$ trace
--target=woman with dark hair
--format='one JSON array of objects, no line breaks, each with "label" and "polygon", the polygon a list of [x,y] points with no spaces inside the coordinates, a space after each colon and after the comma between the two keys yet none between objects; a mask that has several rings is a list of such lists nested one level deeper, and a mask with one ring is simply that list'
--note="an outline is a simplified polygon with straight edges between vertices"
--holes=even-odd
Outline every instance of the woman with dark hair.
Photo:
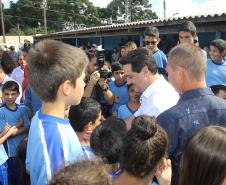
[{"label": "woman with dark hair", "polygon": [[121,158],[120,163],[121,173],[115,181],[115,185],[136,185],[140,184],[145,185],[149,185],[152,181],[155,175],[157,178],[159,185],[170,185],[171,181],[171,161],[166,159],[166,154],[168,143],[168,138],[166,133],[156,122],[154,118],[147,116],[138,116],[133,120],[131,129],[127,133],[124,139],[123,144]]},{"label": "woman with dark hair", "polygon": [[226,128],[218,126],[208,126],[210,127],[205,127],[199,130],[189,141],[183,154],[181,163],[180,178],[179,184],[182,185],[226,185]]}]

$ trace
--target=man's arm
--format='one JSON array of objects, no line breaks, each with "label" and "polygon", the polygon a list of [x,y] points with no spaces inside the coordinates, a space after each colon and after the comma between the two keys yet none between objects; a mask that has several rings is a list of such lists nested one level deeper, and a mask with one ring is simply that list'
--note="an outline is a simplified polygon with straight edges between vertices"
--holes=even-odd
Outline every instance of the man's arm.
[{"label": "man's arm", "polygon": [[98,71],[96,71],[92,73],[90,77],[90,79],[85,88],[84,92],[83,97],[91,97],[93,90],[93,89],[97,82],[100,78],[100,75]]},{"label": "man's arm", "polygon": [[104,95],[104,97],[107,103],[111,105],[114,103],[114,96],[112,92],[110,91],[107,83],[107,79],[101,78],[100,78],[98,82],[99,86],[100,84],[100,88],[101,88]]},{"label": "man's arm", "polygon": [[15,126],[14,126],[10,128],[6,134],[2,135],[0,135],[0,144],[4,143],[9,137],[16,134],[18,130]]}]

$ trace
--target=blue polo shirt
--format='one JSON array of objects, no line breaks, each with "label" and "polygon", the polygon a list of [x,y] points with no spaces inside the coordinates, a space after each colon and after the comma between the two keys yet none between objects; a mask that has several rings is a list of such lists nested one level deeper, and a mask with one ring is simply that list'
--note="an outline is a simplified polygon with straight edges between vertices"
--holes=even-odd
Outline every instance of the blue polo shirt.
[{"label": "blue polo shirt", "polygon": [[133,111],[129,108],[128,104],[124,104],[126,105],[121,105],[118,110],[118,118],[125,120],[126,119],[130,116],[131,116],[138,110]]},{"label": "blue polo shirt", "polygon": [[67,164],[83,159],[83,151],[79,141],[75,133],[70,124],[68,119],[65,119],[44,114],[40,111],[38,111],[33,118],[32,121],[29,133],[28,140],[27,150],[26,167],[30,174],[31,185],[43,185],[47,184],[54,174]]},{"label": "blue polo shirt", "polygon": [[221,84],[222,85],[226,85],[226,60],[221,60],[223,61],[219,64],[214,62],[214,61],[210,59],[207,61],[206,76],[206,82],[208,86],[217,85]]},{"label": "blue polo shirt", "polygon": [[113,95],[117,97],[119,101],[118,103],[114,103],[112,106],[112,111],[117,111],[120,105],[126,104],[129,100],[128,91],[128,87],[126,81],[122,84],[120,85],[118,85],[114,82],[116,81],[112,81],[109,83],[109,87],[110,91],[114,94]]},{"label": "blue polo shirt", "polygon": [[166,68],[167,61],[167,57],[166,56],[162,50],[157,50],[157,51],[153,53],[153,56],[158,67],[161,68]]},{"label": "blue polo shirt", "polygon": [[[0,109],[0,129],[1,131],[4,127],[6,122],[7,123],[12,126],[19,122],[20,117],[23,117],[23,121],[24,125],[22,126],[28,126],[30,125],[30,121],[28,117],[28,109],[26,106],[22,105],[16,105],[16,106],[15,110],[13,110],[8,107],[4,104]],[[21,140],[27,136],[27,132],[23,134],[17,135],[13,137],[8,138],[6,144],[7,142],[7,152],[9,157],[15,157],[17,154],[17,147],[21,141]]]}]

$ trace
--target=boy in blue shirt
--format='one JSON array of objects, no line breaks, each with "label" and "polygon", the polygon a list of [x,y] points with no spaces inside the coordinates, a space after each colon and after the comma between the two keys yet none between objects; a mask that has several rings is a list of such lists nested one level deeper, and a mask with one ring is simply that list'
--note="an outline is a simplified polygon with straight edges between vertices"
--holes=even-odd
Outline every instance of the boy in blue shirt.
[{"label": "boy in blue shirt", "polygon": [[3,146],[3,144],[9,137],[14,135],[16,134],[18,129],[17,130],[16,126],[14,126],[9,128],[5,127],[5,132],[0,134],[0,184],[3,185],[8,185],[8,179],[7,170],[7,166],[6,162],[8,158],[8,157],[5,150]]},{"label": "boy in blue shirt", "polygon": [[85,73],[84,72],[88,62],[87,57],[83,51],[77,48],[59,41],[51,40],[43,40],[30,49],[27,57],[28,73],[28,80],[30,85],[42,102],[42,107],[35,115],[32,120],[28,138],[26,161],[26,168],[30,174],[31,185],[43,185],[47,184],[54,174],[66,165],[82,158],[83,156],[83,152],[79,141],[68,120],[64,117],[65,109],[70,105],[75,105],[79,104],[84,91],[85,82],[84,84]]},{"label": "boy in blue shirt", "polygon": [[109,84],[109,89],[113,94],[114,95],[113,98],[112,111],[112,115],[117,116],[117,113],[119,106],[127,103],[129,99],[128,94],[128,89],[125,77],[124,72],[120,63],[113,63],[111,67],[112,71],[112,76],[114,77],[115,81],[110,81]]},{"label": "boy in blue shirt", "polygon": [[101,105],[94,99],[87,97],[83,97],[79,105],[71,106],[69,112],[69,120],[72,127],[76,133],[82,146],[83,151],[87,158],[88,159],[95,159],[94,155],[91,150],[90,145],[90,141],[88,137],[86,136],[90,136],[92,132],[96,127],[96,126],[100,124],[102,116],[101,111]]},{"label": "boy in blue shirt", "polygon": [[217,40],[213,40],[210,45],[210,53],[209,51],[210,57],[212,59],[208,59],[207,63],[206,76],[206,81],[208,86],[219,85],[217,84],[226,85],[226,60],[224,60],[224,58],[226,54],[226,41],[221,39],[215,39]]},{"label": "boy in blue shirt", "polygon": [[146,48],[152,52],[155,59],[155,61],[159,69],[162,70],[166,68],[167,60],[167,58],[163,51],[159,49],[157,45],[159,44],[160,40],[159,36],[159,32],[157,28],[155,27],[147,27],[144,32],[144,43],[146,47]]},{"label": "boy in blue shirt", "polygon": [[2,107],[0,109],[0,130],[4,130],[4,128],[8,126],[8,127],[15,126],[19,129],[18,130],[14,137],[8,138],[7,141],[7,151],[9,159],[7,160],[8,170],[9,175],[11,182],[13,185],[17,185],[19,176],[18,175],[18,166],[17,151],[17,147],[20,142],[23,138],[27,136],[26,132],[28,132],[30,122],[28,116],[28,110],[25,106],[21,105],[17,105],[15,102],[20,93],[19,92],[19,86],[17,82],[13,81],[8,81],[3,85],[2,90],[4,103]]}]

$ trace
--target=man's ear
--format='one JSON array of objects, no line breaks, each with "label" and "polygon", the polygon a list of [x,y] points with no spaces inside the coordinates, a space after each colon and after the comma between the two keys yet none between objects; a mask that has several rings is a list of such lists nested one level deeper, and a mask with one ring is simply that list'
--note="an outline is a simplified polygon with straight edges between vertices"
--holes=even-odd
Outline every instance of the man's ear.
[{"label": "man's ear", "polygon": [[68,96],[70,93],[71,89],[71,85],[72,85],[70,81],[68,80],[64,81],[60,86],[60,88],[62,92],[65,96]]},{"label": "man's ear", "polygon": [[92,122],[90,122],[87,124],[86,125],[84,128],[85,131],[92,131],[93,130],[93,126]]}]

